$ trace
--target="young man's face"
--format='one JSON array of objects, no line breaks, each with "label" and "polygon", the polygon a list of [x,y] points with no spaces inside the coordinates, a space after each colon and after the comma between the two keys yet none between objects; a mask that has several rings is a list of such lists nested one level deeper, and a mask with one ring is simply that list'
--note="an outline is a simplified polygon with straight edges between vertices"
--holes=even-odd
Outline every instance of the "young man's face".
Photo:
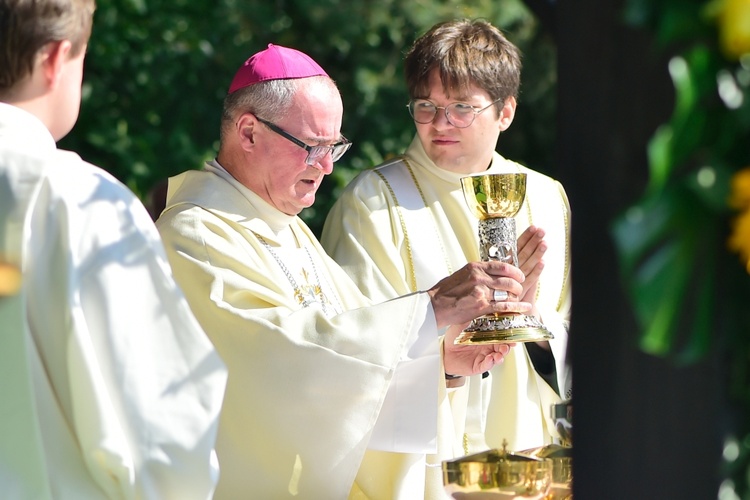
[{"label": "young man's face", "polygon": [[456,102],[466,103],[479,110],[493,103],[489,94],[475,85],[471,86],[465,94],[446,94],[437,70],[433,70],[429,77],[429,95],[420,97],[427,99],[440,108],[431,123],[422,124],[415,122],[417,134],[429,158],[439,167],[445,170],[465,174],[481,172],[489,167],[500,132],[506,129],[512,120],[515,101],[512,101],[513,106],[510,110],[510,103],[498,102],[484,111],[476,115],[471,125],[465,128],[457,128],[448,121],[443,107]]}]

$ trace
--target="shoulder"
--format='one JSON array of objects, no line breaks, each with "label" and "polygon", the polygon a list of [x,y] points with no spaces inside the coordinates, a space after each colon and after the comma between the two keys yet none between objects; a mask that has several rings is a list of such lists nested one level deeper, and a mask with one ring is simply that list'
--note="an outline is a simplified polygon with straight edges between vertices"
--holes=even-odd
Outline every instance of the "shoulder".
[{"label": "shoulder", "polygon": [[5,176],[9,176],[43,187],[47,195],[72,203],[78,203],[97,195],[106,196],[115,200],[131,200],[136,197],[128,188],[106,171],[83,160],[78,154],[66,150],[50,149],[34,151],[26,149],[17,151],[3,151],[3,171]]},{"label": "shoulder", "polygon": [[38,187],[30,203],[34,227],[44,227],[42,239],[48,244],[60,244],[74,255],[86,260],[91,269],[106,262],[137,254],[142,256],[145,249],[161,253],[161,245],[158,233],[148,212],[138,197],[123,184],[106,171],[81,159],[76,153],[57,151],[45,159],[46,168],[38,170]]},{"label": "shoulder", "polygon": [[[156,226],[167,249],[177,247],[182,249],[191,248],[190,253],[202,252],[210,248],[215,247],[226,253],[230,253],[241,247],[248,237],[248,229],[259,224],[267,227],[250,204],[237,198],[233,189],[227,189],[228,183],[216,181],[217,176],[199,171],[191,171],[174,179],[174,187],[171,179],[166,208],[156,221]],[[196,183],[200,178],[212,183],[211,185]]]},{"label": "shoulder", "polygon": [[345,188],[335,205],[362,204],[374,210],[391,204],[392,192],[389,179],[397,172],[401,170],[406,171],[404,163],[401,157],[396,157],[359,173]]},{"label": "shoulder", "polygon": [[72,201],[93,203],[100,202],[123,202],[130,204],[138,199],[133,192],[111,174],[101,168],[82,160],[76,153],[60,150],[55,152],[51,167],[45,169],[43,175],[52,190],[64,198]]},{"label": "shoulder", "polygon": [[563,216],[569,216],[571,211],[570,203],[566,192],[562,183],[550,176],[535,170],[520,165],[516,163],[519,167],[521,172],[527,174],[527,197],[534,202],[534,206],[543,207],[557,206]]},{"label": "shoulder", "polygon": [[534,187],[536,189],[543,188],[555,192],[559,192],[565,197],[565,191],[561,183],[556,179],[551,176],[530,168],[517,162],[505,158],[499,155],[497,155],[496,161],[500,162],[504,170],[511,169],[527,174],[527,184]]},{"label": "shoulder", "polygon": [[156,226],[165,244],[173,243],[179,240],[194,240],[198,242],[203,242],[209,232],[213,232],[209,228],[228,234],[225,222],[218,216],[211,211],[196,203],[190,202],[182,202],[168,207],[155,222]]}]

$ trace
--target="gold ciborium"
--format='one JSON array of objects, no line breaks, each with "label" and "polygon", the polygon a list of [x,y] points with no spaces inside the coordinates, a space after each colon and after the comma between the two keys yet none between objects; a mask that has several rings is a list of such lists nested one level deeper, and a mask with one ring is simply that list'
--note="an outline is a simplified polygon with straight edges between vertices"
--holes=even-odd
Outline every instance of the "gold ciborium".
[{"label": "gold ciborium", "polygon": [[[464,196],[469,209],[479,220],[478,230],[481,261],[499,260],[518,266],[515,217],[524,202],[526,193],[526,174],[520,173],[510,174],[488,174],[467,176],[461,179]],[[456,344],[477,344],[545,341],[554,338],[551,333],[536,317],[520,314],[503,314],[496,313],[476,318],[456,340]]]},{"label": "gold ciborium", "polygon": [[448,461],[443,461],[443,478],[444,490],[455,500],[499,500],[504,499],[545,500],[551,489],[553,465],[549,459],[515,454],[506,452],[506,442],[501,449],[494,449]]},{"label": "gold ciborium", "polygon": [[572,431],[572,401],[571,399],[551,405],[551,413],[561,444],[550,444],[540,447],[516,452],[520,455],[530,456],[538,458],[545,458],[551,460],[553,465],[552,480],[550,490],[545,500],[572,500],[573,464]]},{"label": "gold ciborium", "polygon": [[555,444],[551,444],[543,447],[526,450],[517,452],[518,454],[537,458],[544,458],[551,461],[552,465],[552,476],[550,489],[543,500],[572,500],[573,459],[572,448]]}]

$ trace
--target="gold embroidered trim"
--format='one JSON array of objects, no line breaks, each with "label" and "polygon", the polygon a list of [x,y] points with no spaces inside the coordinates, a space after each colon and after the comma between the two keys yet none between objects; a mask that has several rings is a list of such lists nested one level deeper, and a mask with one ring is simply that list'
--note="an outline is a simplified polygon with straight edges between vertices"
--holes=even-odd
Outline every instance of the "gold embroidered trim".
[{"label": "gold embroidered trim", "polygon": [[[404,235],[404,241],[407,251],[410,276],[410,285],[413,292],[417,292],[417,283],[413,252],[406,223],[397,197],[394,190],[383,173],[377,169],[373,171],[382,179],[395,203],[400,225]],[[418,192],[424,207],[430,210],[420,184],[417,179],[410,164],[405,157],[399,157],[399,160],[403,162]],[[452,268],[436,225],[434,225],[438,242],[439,242],[449,275],[453,273]],[[434,213],[431,218],[435,220]]]},{"label": "gold embroidered trim", "polygon": [[[565,231],[564,235],[565,245],[564,244],[565,249],[563,279],[557,304],[556,309],[559,312],[564,302],[566,286],[567,288],[570,266],[570,223],[568,215],[568,208],[562,195],[560,195],[560,201],[562,204],[562,214]],[[527,195],[526,202],[529,225],[533,225],[531,205],[530,199]],[[542,284],[541,280],[537,288],[536,298],[538,301]],[[518,171],[521,172],[521,167],[517,165]]]},{"label": "gold embroidered trim", "polygon": [[410,240],[409,239],[404,218],[398,200],[392,187],[384,175],[377,170],[373,170],[382,180],[385,184],[396,205],[396,210],[402,230],[404,234],[404,241],[407,252],[408,263],[410,274],[410,283],[412,291],[416,291],[416,274],[413,261],[413,257]]},{"label": "gold embroidered trim", "polygon": [[564,296],[568,283],[567,284],[570,268],[570,236],[571,232],[567,206],[562,196],[560,196],[564,221],[565,231],[565,256],[564,267],[563,282],[557,306],[557,310],[560,310],[564,301]]},{"label": "gold embroidered trim", "polygon": [[[527,192],[527,196],[525,198],[525,202],[529,226],[533,225],[533,221],[530,198]],[[535,301],[539,301],[538,300],[541,294],[542,284],[542,280],[539,280],[537,286],[535,297]],[[514,162],[516,166],[518,173],[523,173],[520,164]],[[518,235],[515,236],[518,237]]]},{"label": "gold embroidered trim", "polygon": [[[450,261],[438,229],[436,214],[432,214],[433,225],[438,241],[440,245],[448,273],[448,275],[452,275],[453,271]],[[406,157],[401,157],[402,160],[407,168],[418,191],[421,199],[425,208],[432,212],[432,210],[428,205],[420,185],[415,175],[411,166]]]}]

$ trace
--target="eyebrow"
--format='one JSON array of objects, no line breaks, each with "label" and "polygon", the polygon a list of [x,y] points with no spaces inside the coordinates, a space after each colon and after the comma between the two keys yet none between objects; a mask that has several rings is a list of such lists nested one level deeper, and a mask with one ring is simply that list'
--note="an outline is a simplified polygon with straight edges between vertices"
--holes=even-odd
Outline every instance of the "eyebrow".
[{"label": "eyebrow", "polygon": [[339,134],[338,138],[333,141],[332,145],[329,141],[315,137],[309,137],[303,140],[308,141],[316,144],[314,145],[323,146],[334,145],[343,142],[344,138],[343,134]]},{"label": "eyebrow", "polygon": [[[470,103],[474,97],[463,95],[460,96],[447,96],[447,101],[449,101],[449,104],[458,102],[465,103]],[[436,100],[436,97],[416,97],[415,99],[431,100]]]}]

